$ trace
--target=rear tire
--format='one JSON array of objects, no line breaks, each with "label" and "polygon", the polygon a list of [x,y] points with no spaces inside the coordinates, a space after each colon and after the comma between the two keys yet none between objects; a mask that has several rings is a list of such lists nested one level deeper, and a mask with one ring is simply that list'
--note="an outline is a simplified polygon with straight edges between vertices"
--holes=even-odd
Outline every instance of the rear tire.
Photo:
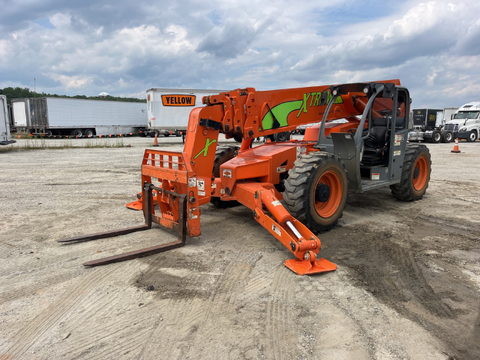
[{"label": "rear tire", "polygon": [[441,141],[444,143],[449,143],[453,141],[453,133],[450,131],[447,131],[443,132]]},{"label": "rear tire", "polygon": [[93,137],[94,135],[94,131],[91,129],[86,129],[84,132],[85,137]]},{"label": "rear tire", "polygon": [[77,129],[73,130],[71,134],[72,134],[72,137],[76,137],[81,138],[83,135],[83,133],[81,129]]},{"label": "rear tire", "polygon": [[[223,147],[218,147],[216,151],[214,164],[213,169],[213,176],[217,178],[220,177],[220,166],[226,162],[230,160],[236,156],[236,152],[239,150],[239,146],[225,146]],[[226,201],[222,201],[220,197],[213,197],[212,195],[210,201],[215,207],[220,208],[227,208],[237,206],[241,204],[234,200]]]},{"label": "rear tire", "polygon": [[322,232],[330,230],[335,225],[342,216],[346,204],[348,184],[346,169],[340,158],[333,154],[321,152],[315,152],[304,156],[296,160],[294,166],[289,172],[289,176],[285,182],[285,191],[283,194],[287,209],[291,215],[295,217],[311,230],[317,232]]},{"label": "rear tire", "polygon": [[419,145],[407,144],[403,166],[401,180],[400,184],[391,185],[390,188],[393,196],[397,199],[403,201],[413,201],[421,199],[425,193],[429,183],[431,171],[431,158],[429,150],[425,145]]}]

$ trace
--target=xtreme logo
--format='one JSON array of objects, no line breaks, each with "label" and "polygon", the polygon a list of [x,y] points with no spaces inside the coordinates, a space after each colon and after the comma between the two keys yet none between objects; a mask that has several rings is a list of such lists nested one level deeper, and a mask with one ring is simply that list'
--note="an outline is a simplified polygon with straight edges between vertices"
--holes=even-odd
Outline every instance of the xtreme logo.
[{"label": "xtreme logo", "polygon": [[193,158],[196,159],[201,155],[202,153],[205,158],[207,156],[209,147],[213,144],[217,142],[217,140],[215,139],[211,140],[208,138],[207,137],[206,142],[204,148]]},{"label": "xtreme logo", "polygon": [[[322,106],[327,104],[331,100],[332,96],[331,92],[328,90],[321,92],[315,92],[306,94],[303,94],[303,99],[301,107],[297,114],[297,118],[303,113],[307,113],[307,105],[309,100],[309,107]],[[343,99],[340,96],[336,98],[335,103],[338,104],[343,103]]]},{"label": "xtreme logo", "polygon": [[[298,111],[296,117],[300,117],[302,113],[307,113],[309,108],[313,107],[326,105],[332,97],[330,90],[329,89],[322,92],[303,93],[303,100],[297,100],[285,102],[275,106],[266,113],[262,120],[262,126],[264,130],[276,129],[276,128],[288,126],[288,117],[292,111]],[[335,103],[338,104],[343,103],[343,99],[340,96],[336,98]]]}]

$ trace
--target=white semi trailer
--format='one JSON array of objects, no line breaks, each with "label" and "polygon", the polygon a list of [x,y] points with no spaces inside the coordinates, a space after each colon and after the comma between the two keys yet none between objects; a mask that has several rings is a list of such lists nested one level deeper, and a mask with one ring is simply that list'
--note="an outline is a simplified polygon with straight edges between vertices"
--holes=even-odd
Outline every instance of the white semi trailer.
[{"label": "white semi trailer", "polygon": [[15,127],[20,131],[24,129],[32,134],[41,134],[48,137],[55,136],[64,136],[85,137],[137,133],[144,130],[147,126],[147,107],[145,103],[64,98],[44,97],[39,98],[19,99],[12,100],[12,110]]},{"label": "white semi trailer", "polygon": [[15,140],[11,140],[10,135],[10,124],[7,100],[6,96],[0,94],[0,145],[6,145],[17,142]]},{"label": "white semi trailer", "polygon": [[446,122],[444,128],[452,132],[455,138],[464,139],[470,142],[475,141],[480,138],[480,101],[474,101],[464,105],[459,108],[453,116],[452,120]]},{"label": "white semi trailer", "polygon": [[144,134],[146,136],[163,135],[167,137],[171,135],[178,136],[184,134],[187,128],[190,111],[195,107],[200,107],[204,106],[201,99],[205,96],[217,94],[226,90],[181,89],[157,88],[153,88],[146,91],[147,99],[148,127]]},{"label": "white semi trailer", "polygon": [[20,98],[18,99],[12,99],[11,103],[12,105],[12,109],[13,127],[17,130],[15,131],[23,132],[27,131],[30,125],[31,120],[30,109],[30,102],[28,98]]}]

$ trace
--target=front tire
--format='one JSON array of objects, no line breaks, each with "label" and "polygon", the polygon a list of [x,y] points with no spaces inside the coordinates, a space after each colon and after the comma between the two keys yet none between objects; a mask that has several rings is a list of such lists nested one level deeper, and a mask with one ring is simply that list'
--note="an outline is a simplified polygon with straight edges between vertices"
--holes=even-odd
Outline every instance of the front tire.
[{"label": "front tire", "polygon": [[431,173],[431,156],[428,148],[424,145],[417,145],[407,144],[402,171],[401,181],[399,184],[391,185],[390,188],[393,196],[399,200],[406,201],[413,201],[421,199],[425,193],[428,187]]},{"label": "front tire", "polygon": [[442,136],[441,132],[437,130],[435,130],[432,132],[432,136],[430,142],[433,143],[440,143]]},{"label": "front tire", "polygon": [[477,135],[476,131],[472,130],[469,134],[467,140],[469,142],[475,142],[477,139]]},{"label": "front tire", "polygon": [[329,153],[315,152],[304,156],[296,160],[294,166],[289,172],[289,176],[285,182],[285,191],[283,194],[287,209],[291,215],[295,217],[311,230],[317,232],[322,232],[330,230],[335,225],[342,216],[346,204],[348,183],[345,166],[337,156]]}]

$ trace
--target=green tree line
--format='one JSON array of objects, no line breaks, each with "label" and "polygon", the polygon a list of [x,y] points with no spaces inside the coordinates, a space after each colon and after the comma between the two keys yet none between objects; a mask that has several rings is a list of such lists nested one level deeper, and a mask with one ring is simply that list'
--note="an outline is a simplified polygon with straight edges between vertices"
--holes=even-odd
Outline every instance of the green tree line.
[{"label": "green tree line", "polygon": [[108,96],[104,97],[92,96],[88,97],[85,95],[78,95],[72,96],[52,94],[43,93],[38,93],[30,91],[30,89],[26,88],[14,87],[16,88],[8,87],[0,90],[0,95],[7,95],[7,101],[10,105],[12,99],[21,98],[47,97],[68,98],[85,99],[94,100],[113,101],[136,102],[146,102],[146,99],[131,98]]}]

